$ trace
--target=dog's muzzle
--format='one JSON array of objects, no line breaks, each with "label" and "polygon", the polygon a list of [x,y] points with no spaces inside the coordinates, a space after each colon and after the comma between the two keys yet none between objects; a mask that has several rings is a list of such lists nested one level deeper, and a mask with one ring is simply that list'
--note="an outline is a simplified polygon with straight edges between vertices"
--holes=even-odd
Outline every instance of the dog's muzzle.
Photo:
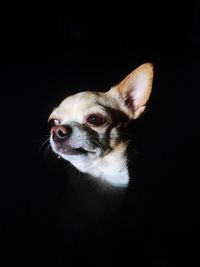
[{"label": "dog's muzzle", "polygon": [[81,142],[78,139],[76,143],[76,138],[74,138],[73,128],[71,126],[67,125],[58,125],[52,127],[50,132],[52,140],[53,146],[52,144],[53,149],[56,153],[68,155],[77,155],[82,154],[93,153],[95,152],[91,150],[93,149],[89,149],[85,148],[83,144],[82,145],[78,144]]}]

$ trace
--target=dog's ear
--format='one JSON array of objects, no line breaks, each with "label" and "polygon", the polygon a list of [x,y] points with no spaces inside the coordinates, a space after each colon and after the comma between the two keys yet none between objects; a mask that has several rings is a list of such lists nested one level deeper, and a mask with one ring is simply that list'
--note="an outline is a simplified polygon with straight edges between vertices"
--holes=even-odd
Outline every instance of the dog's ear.
[{"label": "dog's ear", "polygon": [[145,63],[137,68],[132,72],[124,79],[117,85],[110,89],[109,94],[116,98],[120,105],[127,114],[128,115],[130,119],[134,119],[138,118],[145,109],[148,100],[151,92],[152,87],[153,75],[153,65],[150,63]]}]

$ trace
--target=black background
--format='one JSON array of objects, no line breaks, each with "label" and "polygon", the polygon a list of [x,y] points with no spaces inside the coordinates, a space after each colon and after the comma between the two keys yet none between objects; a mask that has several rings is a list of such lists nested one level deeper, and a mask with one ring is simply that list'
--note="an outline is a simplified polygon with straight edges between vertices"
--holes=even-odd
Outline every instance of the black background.
[{"label": "black background", "polygon": [[[61,1],[38,1],[23,3],[17,2],[4,4],[1,8],[0,45],[1,149],[1,239],[2,247],[1,254],[2,266],[6,266],[14,263],[27,266],[73,266],[78,260],[94,266],[101,262],[107,264],[114,264],[121,261],[126,267],[129,260],[131,265],[140,266],[145,262],[145,266],[180,266],[184,263],[191,265],[198,264],[199,242],[199,125],[199,95],[200,5],[193,1],[176,3],[171,1],[142,3],[132,2],[114,3],[110,6],[97,1],[89,5],[76,3],[72,6]],[[135,68],[145,62],[153,62],[155,70],[153,91],[146,114],[134,124],[134,135],[137,140],[138,152],[135,170],[136,190],[139,197],[139,222],[136,227],[133,222],[136,215],[131,207],[131,196],[127,205],[126,216],[121,218],[120,226],[113,221],[113,233],[97,231],[86,240],[74,243],[68,240],[65,244],[58,237],[58,209],[66,179],[64,172],[63,162],[56,159],[49,151],[45,152],[47,144],[41,147],[49,132],[47,118],[51,111],[70,90],[104,90],[117,83]],[[130,188],[129,194],[135,194]]]}]

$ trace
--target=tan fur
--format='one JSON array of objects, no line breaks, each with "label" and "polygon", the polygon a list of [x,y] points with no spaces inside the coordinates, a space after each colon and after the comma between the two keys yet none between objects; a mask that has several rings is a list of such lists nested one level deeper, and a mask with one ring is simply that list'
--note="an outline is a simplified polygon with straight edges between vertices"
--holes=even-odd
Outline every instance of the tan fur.
[{"label": "tan fur", "polygon": [[[93,177],[97,177],[114,185],[122,186],[126,186],[129,180],[127,166],[127,157],[126,153],[128,144],[128,140],[120,139],[120,134],[119,130],[122,124],[139,117],[145,108],[151,92],[153,76],[153,69],[152,64],[147,63],[140,66],[132,72],[120,83],[104,93],[100,92],[82,92],[71,96],[63,100],[59,106],[53,111],[49,118],[58,121],[60,125],[72,125],[75,123],[79,125],[87,125],[87,119],[90,114],[99,114],[105,118],[106,123],[97,127],[92,125],[88,125],[94,133],[98,134],[99,138],[103,142],[103,135],[108,139],[107,132],[112,126],[112,128],[109,133],[110,140],[107,143],[103,155],[100,148],[94,153],[90,153],[86,156],[73,156],[62,154],[59,155],[68,160],[77,168],[81,171],[86,173]],[[83,128],[74,138],[73,144],[77,145],[78,142],[83,145],[83,148],[90,143],[85,132],[87,129]],[[52,139],[51,140],[51,144],[54,151],[59,154]],[[115,111],[113,115],[109,110]]]},{"label": "tan fur", "polygon": [[153,65],[150,63],[145,63],[133,71],[127,76],[117,85],[111,89],[108,93],[110,95],[118,98],[121,103],[121,98],[126,98],[126,94],[130,91],[134,91],[137,86],[137,83],[141,81],[142,79],[144,82],[144,87],[142,96],[139,102],[139,103],[134,104],[134,105],[133,109],[128,108],[125,106],[123,106],[124,110],[129,117],[131,119],[135,119],[139,117],[145,109],[146,105],[151,93],[153,78]]}]

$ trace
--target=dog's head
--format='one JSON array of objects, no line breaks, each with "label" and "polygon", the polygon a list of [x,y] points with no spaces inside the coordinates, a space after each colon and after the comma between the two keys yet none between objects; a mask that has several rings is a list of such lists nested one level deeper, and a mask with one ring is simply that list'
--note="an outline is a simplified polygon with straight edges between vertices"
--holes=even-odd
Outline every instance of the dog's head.
[{"label": "dog's head", "polygon": [[[126,126],[129,122],[139,117],[145,109],[151,91],[153,75],[153,67],[149,62],[140,66],[126,77],[123,81],[106,92],[94,92],[88,91],[79,93],[66,98],[50,115],[49,120],[52,125],[51,132],[50,141],[53,151],[63,158],[69,161],[81,171],[88,172],[94,162],[104,158],[116,151],[120,151],[124,154],[128,145],[128,140],[123,133]],[[115,156],[115,161],[119,160]]]}]

